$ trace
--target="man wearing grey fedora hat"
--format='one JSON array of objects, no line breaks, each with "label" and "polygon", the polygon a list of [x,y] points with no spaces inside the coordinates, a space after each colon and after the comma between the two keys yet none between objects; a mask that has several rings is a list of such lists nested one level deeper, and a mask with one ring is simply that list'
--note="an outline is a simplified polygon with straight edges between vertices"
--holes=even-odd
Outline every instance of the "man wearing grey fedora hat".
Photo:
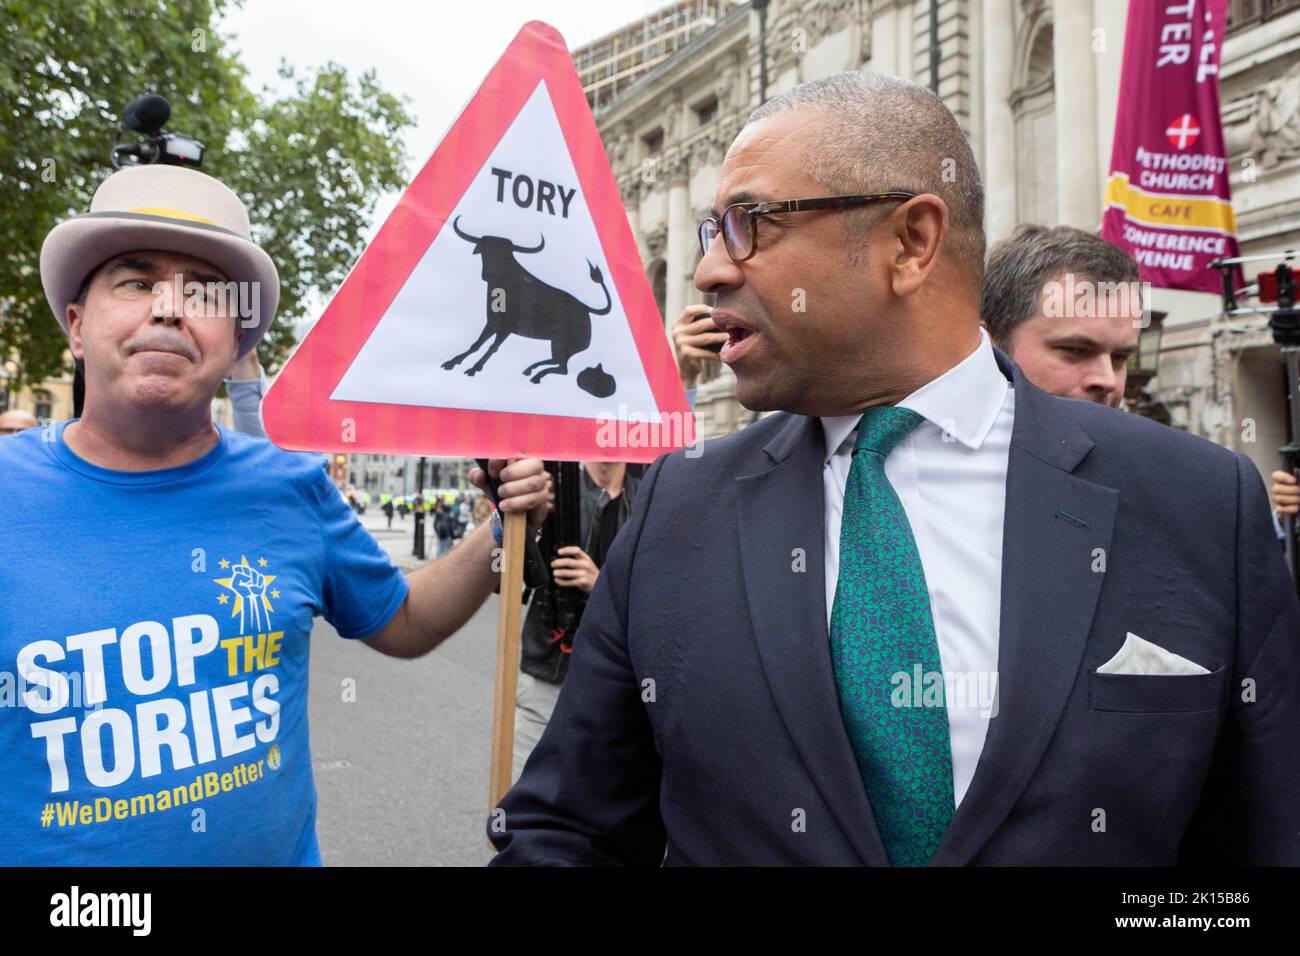
[{"label": "man wearing grey fedora hat", "polygon": [[[228,187],[193,169],[156,165],[119,170],[98,188],[88,213],[55,226],[41,248],[41,275],[49,304],[86,372],[84,415],[8,437],[0,448],[0,499],[25,502],[0,528],[0,702],[14,709],[0,724],[0,860],[18,865],[319,865],[307,714],[309,642],[314,616],[323,615],[343,636],[395,657],[418,657],[461,628],[495,586],[492,531],[485,527],[444,558],[404,577],[344,503],[315,456],[300,455],[212,424],[210,403],[233,363],[253,350],[275,316],[279,289],[275,264],[253,240],[245,206]],[[535,526],[544,519],[552,497],[539,459],[488,463],[506,512],[525,511]]]}]

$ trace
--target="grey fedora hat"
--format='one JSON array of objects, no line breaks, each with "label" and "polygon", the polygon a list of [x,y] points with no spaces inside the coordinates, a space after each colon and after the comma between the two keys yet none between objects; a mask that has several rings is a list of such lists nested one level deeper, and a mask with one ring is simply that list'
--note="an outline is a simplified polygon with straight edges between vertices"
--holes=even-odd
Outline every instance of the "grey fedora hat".
[{"label": "grey fedora hat", "polygon": [[88,213],[60,223],[46,235],[39,259],[44,292],[57,321],[68,332],[66,306],[75,300],[85,277],[109,259],[134,251],[157,250],[198,258],[218,268],[233,282],[250,283],[255,297],[251,311],[258,324],[248,327],[240,343],[239,358],[256,346],[274,318],[279,296],[278,272],[269,256],[253,242],[246,208],[233,191],[214,178],[192,169],[166,165],[128,167],[111,175],[97,188]]}]

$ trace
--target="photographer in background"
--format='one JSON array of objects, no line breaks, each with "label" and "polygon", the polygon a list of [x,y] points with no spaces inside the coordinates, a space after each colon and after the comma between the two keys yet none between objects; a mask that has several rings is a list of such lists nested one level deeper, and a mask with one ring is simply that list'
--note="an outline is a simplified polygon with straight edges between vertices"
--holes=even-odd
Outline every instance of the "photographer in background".
[{"label": "photographer in background", "polygon": [[[513,776],[517,779],[527,759],[548,724],[569,666],[572,642],[588,596],[594,588],[608,551],[621,527],[629,519],[640,480],[628,474],[626,462],[586,462],[578,466],[578,494],[565,497],[562,474],[557,477],[556,511],[548,519],[543,541],[565,521],[564,508],[578,505],[580,546],[564,545],[555,550],[556,556],[551,562],[551,584],[537,588],[532,596],[521,635],[521,665],[516,694]],[[572,611],[572,620],[558,626],[553,618],[556,599],[567,600]],[[567,590],[568,594],[550,594],[552,588]]]},{"label": "photographer in background", "polygon": [[672,330],[672,339],[677,360],[679,374],[691,408],[695,406],[696,388],[699,377],[707,366],[720,364],[719,351],[728,338],[728,334],[719,330],[710,317],[711,306],[702,304],[687,306],[674,323]]}]

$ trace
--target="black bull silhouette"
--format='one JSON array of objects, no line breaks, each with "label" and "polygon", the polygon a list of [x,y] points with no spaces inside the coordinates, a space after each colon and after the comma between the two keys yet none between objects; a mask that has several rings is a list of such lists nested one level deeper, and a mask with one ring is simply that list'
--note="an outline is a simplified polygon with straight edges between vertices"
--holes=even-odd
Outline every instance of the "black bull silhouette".
[{"label": "black bull silhouette", "polygon": [[487,282],[487,308],[484,329],[468,349],[442,364],[442,369],[451,370],[493,337],[493,343],[464,374],[472,376],[480,371],[506,338],[512,334],[551,341],[551,357],[532,364],[522,371],[526,376],[539,369],[529,380],[534,384],[550,373],[567,374],[570,357],[588,348],[591,338],[591,316],[608,314],[613,303],[599,268],[588,260],[590,278],[605,292],[606,302],[601,309],[592,309],[571,294],[546,284],[529,273],[514,257],[516,253],[537,253],[544,247],[544,235],[536,247],[519,247],[507,238],[492,236],[476,237],[460,230],[457,216],[452,226],[458,236],[474,245],[472,252],[482,258],[482,278]]}]

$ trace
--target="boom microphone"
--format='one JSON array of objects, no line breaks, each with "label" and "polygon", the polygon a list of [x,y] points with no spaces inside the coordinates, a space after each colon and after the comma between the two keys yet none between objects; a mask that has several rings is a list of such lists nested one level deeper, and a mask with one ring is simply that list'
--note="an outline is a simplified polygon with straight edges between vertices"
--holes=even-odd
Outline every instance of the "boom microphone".
[{"label": "boom microphone", "polygon": [[163,96],[156,94],[147,94],[129,102],[123,112],[123,127],[147,135],[155,134],[165,125],[171,114],[170,104]]}]

